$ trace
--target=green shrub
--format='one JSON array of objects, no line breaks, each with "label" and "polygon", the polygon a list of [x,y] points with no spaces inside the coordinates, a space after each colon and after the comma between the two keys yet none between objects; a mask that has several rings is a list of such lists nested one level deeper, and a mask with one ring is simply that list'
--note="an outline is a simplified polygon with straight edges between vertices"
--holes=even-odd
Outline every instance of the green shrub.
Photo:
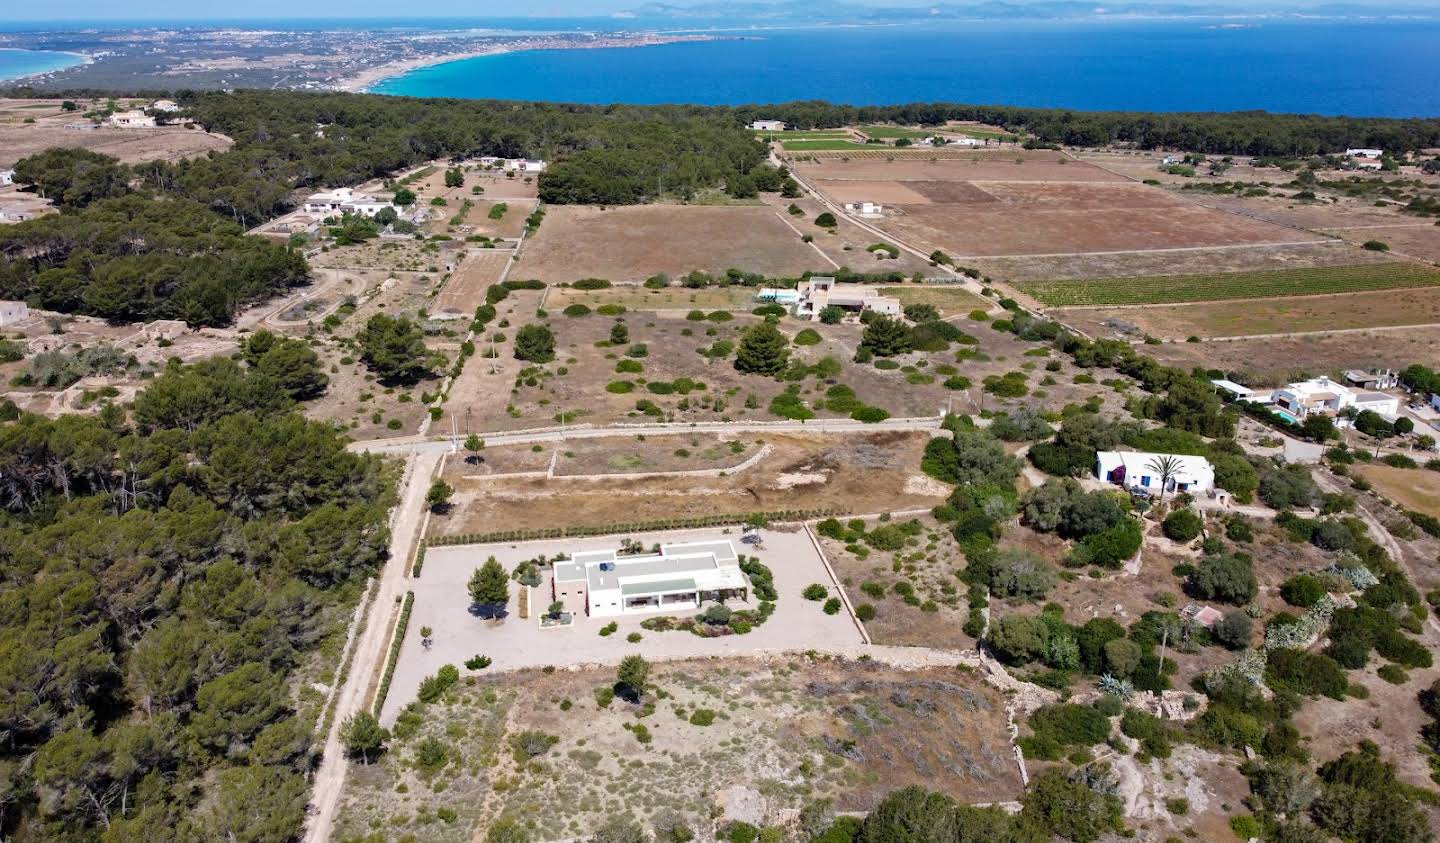
[{"label": "green shrub", "polygon": [[803,590],[802,595],[806,600],[815,601],[824,600],[828,595],[828,590],[824,585],[817,583],[812,583]]},{"label": "green shrub", "polygon": [[822,340],[821,336],[818,332],[811,328],[805,328],[798,332],[792,340],[793,344],[799,346],[811,346],[819,344]]},{"label": "green shrub", "polygon": [[1203,528],[1203,521],[1194,511],[1187,508],[1182,508],[1170,513],[1164,520],[1162,524],[1162,530],[1167,537],[1175,541],[1184,543],[1192,541],[1199,536]]}]

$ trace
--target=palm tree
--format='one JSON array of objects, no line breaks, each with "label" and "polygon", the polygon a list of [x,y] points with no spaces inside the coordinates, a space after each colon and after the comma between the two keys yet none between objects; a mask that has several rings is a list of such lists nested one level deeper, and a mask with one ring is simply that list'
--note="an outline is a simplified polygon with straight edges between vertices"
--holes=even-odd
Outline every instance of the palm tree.
[{"label": "palm tree", "polygon": [[1170,455],[1158,455],[1145,464],[1147,469],[1159,475],[1161,488],[1160,503],[1163,503],[1169,483],[1183,469],[1183,462],[1178,456]]}]

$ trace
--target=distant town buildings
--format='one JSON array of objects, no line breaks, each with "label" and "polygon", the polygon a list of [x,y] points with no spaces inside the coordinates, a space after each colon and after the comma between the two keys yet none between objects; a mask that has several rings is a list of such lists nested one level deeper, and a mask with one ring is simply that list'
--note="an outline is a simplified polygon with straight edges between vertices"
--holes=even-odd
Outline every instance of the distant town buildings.
[{"label": "distant town buildings", "polygon": [[318,215],[322,217],[337,214],[352,214],[373,218],[382,209],[394,206],[391,202],[378,199],[369,195],[356,193],[350,188],[339,188],[334,190],[315,193],[305,200],[304,211],[309,214]]},{"label": "distant town buildings", "polygon": [[[1164,492],[1209,492],[1214,489],[1215,473],[1212,464],[1203,456],[1123,451],[1099,451],[1097,455],[1096,476],[1101,480],[1119,485],[1134,493],[1157,494],[1162,493],[1161,484],[1165,483]],[[1166,465],[1171,469],[1169,479],[1162,479]]]},{"label": "distant town buildings", "polygon": [[752,131],[774,131],[778,132],[786,130],[787,125],[784,121],[774,120],[755,120],[749,126]]},{"label": "distant town buildings", "polygon": [[870,311],[897,318],[903,313],[899,299],[881,295],[876,287],[865,285],[838,285],[835,278],[827,276],[815,276],[800,284],[797,290],[798,298],[795,304],[796,317],[818,320],[822,311],[830,305],[856,314]]}]

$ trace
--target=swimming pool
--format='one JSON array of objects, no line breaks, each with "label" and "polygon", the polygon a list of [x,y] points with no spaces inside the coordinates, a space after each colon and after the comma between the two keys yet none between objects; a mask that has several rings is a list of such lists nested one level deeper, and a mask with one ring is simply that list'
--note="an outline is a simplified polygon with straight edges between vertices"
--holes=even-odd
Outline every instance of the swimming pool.
[{"label": "swimming pool", "polygon": [[1271,412],[1292,424],[1298,424],[1300,423],[1299,419],[1292,414],[1285,410],[1277,408],[1271,410]]}]

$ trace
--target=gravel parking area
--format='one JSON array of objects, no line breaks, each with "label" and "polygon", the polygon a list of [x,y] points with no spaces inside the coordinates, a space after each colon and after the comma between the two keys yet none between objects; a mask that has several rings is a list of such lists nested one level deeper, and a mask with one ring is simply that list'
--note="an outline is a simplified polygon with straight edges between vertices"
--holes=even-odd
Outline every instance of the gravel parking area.
[{"label": "gravel parking area", "polygon": [[[798,650],[863,644],[863,640],[853,618],[843,610],[835,615],[824,615],[820,603],[804,599],[800,592],[811,583],[825,584],[836,597],[839,590],[805,531],[764,530],[761,548],[739,544],[739,530],[710,529],[633,535],[644,544],[734,540],[738,552],[757,557],[772,570],[779,595],[776,610],[766,623],[747,634],[705,639],[685,631],[651,632],[640,627],[647,614],[613,618],[580,618],[569,628],[540,629],[536,617],[549,603],[548,571],[532,595],[532,617],[523,620],[518,614],[518,585],[512,592],[509,617],[496,621],[472,616],[466,585],[474,570],[493,554],[508,571],[520,562],[537,556],[618,547],[621,536],[500,544],[429,548],[420,578],[409,583],[416,596],[406,636],[381,718],[387,725],[415,696],[421,681],[446,664],[454,664],[469,676],[462,663],[476,655],[486,655],[494,661],[484,672],[550,665],[558,667],[615,663],[635,652],[653,660],[738,655],[760,650]],[[424,625],[433,628],[433,644],[428,650],[422,646],[419,631]],[[602,638],[598,631],[613,619],[618,625],[616,633]],[[748,604],[730,601],[731,608],[755,608],[754,596]],[[625,639],[631,632],[640,632],[644,639],[634,644]]]}]

